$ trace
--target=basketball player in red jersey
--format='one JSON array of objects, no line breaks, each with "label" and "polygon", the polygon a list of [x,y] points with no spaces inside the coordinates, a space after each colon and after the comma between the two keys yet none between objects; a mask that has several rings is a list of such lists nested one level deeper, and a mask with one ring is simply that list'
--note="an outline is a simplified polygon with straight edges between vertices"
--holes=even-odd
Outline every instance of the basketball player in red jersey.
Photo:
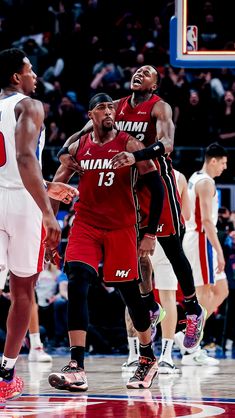
[{"label": "basketball player in red jersey", "polygon": [[[137,70],[131,80],[131,85],[132,95],[118,101],[116,117],[116,123],[118,128],[131,133],[142,141],[147,148],[143,149],[131,154],[123,152],[113,158],[114,167],[119,168],[149,158],[153,158],[160,174],[165,191],[164,205],[157,229],[157,234],[158,240],[171,264],[182,289],[187,312],[187,323],[184,342],[185,347],[191,348],[197,345],[202,338],[206,312],[199,304],[196,296],[192,270],[182,248],[180,237],[180,231],[182,227],[179,198],[171,162],[169,155],[173,150],[174,136],[174,126],[172,120],[172,110],[168,104],[154,93],[159,85],[160,77],[157,69],[150,65],[145,65]],[[146,193],[139,189],[140,193],[139,198],[141,207],[145,212],[145,206],[148,198]]]},{"label": "basketball player in red jersey", "polygon": [[[96,277],[99,263],[103,261],[104,280],[106,284],[111,284],[118,288],[128,308],[131,317],[137,331],[140,343],[140,355],[139,364],[135,373],[127,383],[127,388],[149,388],[157,371],[157,362],[151,346],[151,330],[149,313],[141,297],[138,284],[138,255],[144,257],[153,253],[155,246],[155,234],[157,226],[155,213],[159,208],[157,187],[158,175],[156,168],[153,162],[137,164],[138,171],[149,188],[151,197],[150,201],[148,225],[137,251],[137,210],[134,189],[136,174],[136,168],[130,167],[115,171],[110,163],[112,156],[123,150],[133,151],[144,147],[140,142],[125,132],[119,132],[114,128],[115,122],[115,107],[111,98],[107,94],[101,93],[94,96],[90,101],[88,114],[93,123],[94,131],[81,137],[78,143],[71,145],[70,150],[76,160],[84,170],[84,174],[80,177],[79,186],[80,198],[75,207],[76,214],[69,238],[65,256],[67,273],[69,278],[68,289],[68,322],[71,353],[71,360],[68,366],[64,367],[60,373],[52,373],[49,377],[49,382],[53,387],[75,391],[85,391],[88,387],[86,376],[84,370],[84,355],[88,322],[87,295],[90,281]],[[56,180],[67,181],[73,172],[61,165],[55,177]]]},{"label": "basketball player in red jersey", "polygon": [[[139,159],[153,158],[160,174],[165,191],[162,215],[158,223],[157,234],[158,239],[167,257],[171,263],[182,290],[187,312],[187,324],[184,343],[187,349],[196,346],[201,340],[206,313],[198,303],[196,296],[194,282],[191,267],[184,253],[180,239],[181,220],[179,199],[169,154],[173,151],[174,135],[174,126],[172,120],[172,110],[168,104],[155,94],[160,82],[160,77],[157,69],[149,64],[139,68],[132,77],[131,82],[132,94],[115,102],[117,127],[128,132],[144,143],[148,147],[133,154],[124,152],[112,160],[117,167],[127,164],[132,164]],[[73,160],[65,155],[68,151],[68,145],[74,141],[85,131],[91,128],[91,124],[87,124],[81,131],[75,134],[67,140],[59,154],[62,163],[76,170],[82,169]],[[141,193],[142,185],[138,197],[142,206],[143,221],[142,225],[144,233],[147,200],[147,193]],[[142,271],[145,277],[144,283],[149,286],[151,267],[146,257],[142,262]],[[142,288],[141,292],[150,309],[153,310],[153,294],[151,290],[146,294]]]}]

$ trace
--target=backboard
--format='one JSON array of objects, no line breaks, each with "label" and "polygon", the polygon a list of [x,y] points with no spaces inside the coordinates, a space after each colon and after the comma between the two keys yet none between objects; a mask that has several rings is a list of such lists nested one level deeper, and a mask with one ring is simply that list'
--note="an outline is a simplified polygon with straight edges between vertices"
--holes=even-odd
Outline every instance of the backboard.
[{"label": "backboard", "polygon": [[[231,20],[230,26],[230,18],[232,14],[231,7],[227,8],[226,0],[219,2],[223,8],[223,15],[218,11],[209,10],[202,9],[203,2],[199,0],[175,0],[175,16],[172,17],[170,23],[170,62],[172,66],[188,68],[235,68],[235,30]],[[202,40],[207,38],[213,40],[213,36],[218,37],[217,41],[218,49],[209,49],[204,45]],[[216,29],[216,26],[220,31],[222,42],[216,30],[213,30],[209,29],[209,33],[202,33],[203,29],[208,28]],[[213,20],[217,15],[217,27]],[[209,6],[214,4],[211,2],[207,2]],[[224,38],[224,34],[228,35],[228,39]],[[219,18],[221,18],[221,24],[219,24]],[[227,15],[225,14],[224,10],[226,10]],[[216,42],[213,43],[216,47]]]}]

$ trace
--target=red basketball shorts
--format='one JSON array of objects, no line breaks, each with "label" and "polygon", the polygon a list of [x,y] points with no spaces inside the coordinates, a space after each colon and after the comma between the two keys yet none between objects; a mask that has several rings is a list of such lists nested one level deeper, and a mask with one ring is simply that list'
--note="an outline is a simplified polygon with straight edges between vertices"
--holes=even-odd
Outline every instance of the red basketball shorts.
[{"label": "red basketball shorts", "polygon": [[130,281],[138,278],[137,234],[135,226],[132,226],[116,230],[102,230],[86,224],[75,218],[73,225],[70,232],[68,243],[65,255],[65,261],[70,262],[74,261],[86,263],[98,271],[98,266],[102,261],[103,263],[104,282],[119,282]]}]

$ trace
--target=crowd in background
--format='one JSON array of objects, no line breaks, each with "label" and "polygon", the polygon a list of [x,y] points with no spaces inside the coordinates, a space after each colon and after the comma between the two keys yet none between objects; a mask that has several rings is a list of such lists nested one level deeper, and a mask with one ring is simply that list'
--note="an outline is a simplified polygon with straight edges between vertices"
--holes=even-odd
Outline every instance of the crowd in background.
[{"label": "crowd in background", "polygon": [[[100,91],[105,91],[115,99],[128,94],[131,76],[137,67],[146,63],[157,66],[162,76],[162,80],[158,94],[172,106],[176,128],[175,139],[175,147],[191,148],[195,167],[189,166],[183,149],[172,155],[176,164],[188,177],[202,160],[200,149],[217,140],[224,146],[234,148],[235,132],[235,105],[234,101],[235,89],[235,70],[223,68],[217,69],[193,69],[173,68],[169,61],[169,22],[175,11],[175,1],[112,0],[43,0],[35,12],[35,4],[28,0],[0,0],[0,49],[14,46],[24,49],[31,61],[38,76],[38,86],[36,96],[43,101],[45,109],[47,133],[44,163],[44,176],[51,179],[58,164],[56,153],[70,134],[82,127],[87,120],[87,106],[91,96]],[[223,14],[218,13],[218,1],[200,1],[200,20],[202,27],[199,32],[200,42],[199,46],[203,49],[220,46],[221,29],[214,37],[214,32],[224,24]],[[229,168],[222,178],[222,182],[232,182],[234,178],[230,163]]]},{"label": "crowd in background", "polygon": [[[116,99],[129,94],[131,76],[138,67],[145,64],[151,64],[157,67],[161,74],[161,83],[157,93],[172,106],[175,126],[175,149],[172,155],[175,168],[180,169],[187,177],[201,165],[205,147],[212,142],[217,141],[230,150],[228,169],[221,178],[220,182],[233,183],[235,178],[231,160],[235,154],[235,69],[187,69],[171,67],[169,59],[169,22],[175,11],[174,1],[126,0],[42,0],[38,6],[32,0],[0,0],[0,50],[12,47],[22,48],[28,56],[38,77],[38,85],[35,97],[43,101],[45,112],[46,138],[46,147],[43,156],[43,173],[45,179],[52,179],[59,164],[56,154],[68,137],[83,126],[88,121],[87,110],[89,99],[96,93],[104,91]],[[116,306],[116,311],[107,308],[109,315],[104,324],[104,315],[98,315],[100,308],[93,297],[92,301],[91,324],[87,339],[95,352],[116,351],[127,353],[124,317],[124,307],[115,290],[106,289],[99,280],[94,286],[93,292],[99,292],[101,306]],[[66,276],[61,271],[51,272],[43,275],[51,278],[52,294],[44,298],[44,302],[39,302],[41,323],[45,326],[47,337],[58,345],[65,343],[65,313],[67,300],[65,284],[61,295],[61,283],[66,282]],[[203,49],[221,47],[218,29],[223,16],[218,14],[216,7],[218,1],[200,1],[201,6],[200,21],[202,25],[200,42],[199,46]],[[219,233],[227,259],[226,270],[229,282],[231,301],[235,296],[235,288],[234,223],[230,222],[226,213],[220,213]],[[61,254],[63,255],[73,209],[68,214],[61,216],[62,234]],[[235,342],[235,332],[234,323],[230,323],[233,312],[227,315],[228,321],[226,325],[230,339]],[[38,285],[38,295],[43,281],[42,276]],[[111,318],[109,312],[118,313]],[[234,304],[230,302],[229,309],[233,309]],[[55,323],[62,325],[59,329],[55,327]],[[231,37],[229,49],[234,42]],[[53,315],[50,313],[53,304]],[[227,31],[231,27],[226,25]],[[207,337],[213,339],[215,335]]]}]

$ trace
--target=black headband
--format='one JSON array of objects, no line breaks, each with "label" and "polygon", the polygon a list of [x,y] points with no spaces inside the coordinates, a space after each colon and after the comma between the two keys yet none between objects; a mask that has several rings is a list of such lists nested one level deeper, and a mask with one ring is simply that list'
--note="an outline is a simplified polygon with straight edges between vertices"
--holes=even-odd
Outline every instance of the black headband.
[{"label": "black headband", "polygon": [[97,104],[105,102],[113,102],[112,98],[108,95],[105,93],[99,93],[92,97],[89,103],[89,110],[92,110]]}]

